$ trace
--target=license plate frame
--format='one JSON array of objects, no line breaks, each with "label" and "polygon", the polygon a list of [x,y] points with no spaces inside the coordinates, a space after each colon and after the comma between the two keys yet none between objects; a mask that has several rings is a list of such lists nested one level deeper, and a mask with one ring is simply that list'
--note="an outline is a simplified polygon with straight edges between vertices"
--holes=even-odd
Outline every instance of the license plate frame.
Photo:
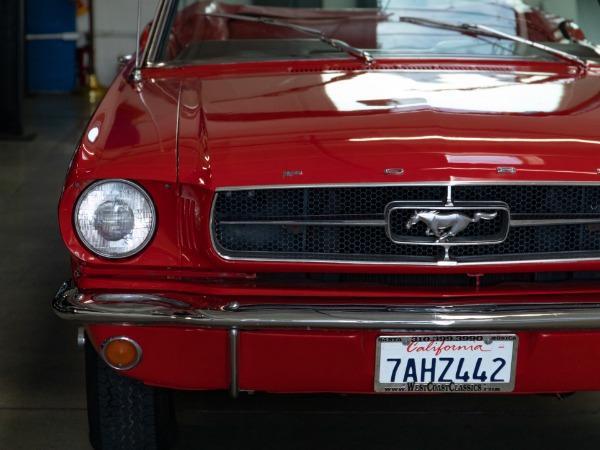
[{"label": "license plate frame", "polygon": [[480,334],[474,333],[451,335],[432,334],[416,335],[382,335],[376,338],[376,355],[374,377],[374,391],[384,393],[402,392],[411,393],[480,393],[510,392],[514,390],[519,338],[516,334],[507,333],[495,334]]}]

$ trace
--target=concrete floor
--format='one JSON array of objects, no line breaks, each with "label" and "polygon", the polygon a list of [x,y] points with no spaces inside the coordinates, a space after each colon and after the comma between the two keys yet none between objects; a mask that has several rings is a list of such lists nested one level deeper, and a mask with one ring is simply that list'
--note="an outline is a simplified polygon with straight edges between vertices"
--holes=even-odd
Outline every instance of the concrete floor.
[{"label": "concrete floor", "polygon": [[[0,449],[88,449],[83,366],[83,354],[76,348],[76,328],[58,319],[50,309],[50,300],[58,284],[69,277],[68,257],[58,232],[56,209],[63,179],[71,154],[91,110],[85,99],[72,96],[40,96],[27,100],[27,129],[37,135],[33,141],[0,141],[0,276],[1,281],[0,302],[3,312],[0,316]],[[290,396],[244,395],[234,402],[225,393],[187,394],[176,396],[180,432],[176,449],[375,449],[419,448],[502,449],[514,448],[543,449],[597,449],[600,445],[600,393],[578,393],[562,401],[550,396],[358,396]]]}]

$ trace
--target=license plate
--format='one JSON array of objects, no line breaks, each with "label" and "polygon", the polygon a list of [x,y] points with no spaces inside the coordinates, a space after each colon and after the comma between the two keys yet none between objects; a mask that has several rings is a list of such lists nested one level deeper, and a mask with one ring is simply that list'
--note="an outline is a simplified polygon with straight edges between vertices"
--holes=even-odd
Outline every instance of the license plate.
[{"label": "license plate", "polygon": [[514,388],[518,336],[510,334],[500,335],[448,335],[380,336],[377,340],[374,391],[379,392],[442,392],[446,393],[499,392],[511,392]]}]

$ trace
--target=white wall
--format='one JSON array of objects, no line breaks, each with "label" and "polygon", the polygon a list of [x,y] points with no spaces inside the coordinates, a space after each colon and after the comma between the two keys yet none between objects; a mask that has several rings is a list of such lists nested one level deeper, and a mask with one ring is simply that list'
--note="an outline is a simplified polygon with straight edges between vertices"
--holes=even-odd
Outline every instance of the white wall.
[{"label": "white wall", "polygon": [[600,5],[597,0],[578,0],[578,16],[576,21],[581,27],[586,35],[587,39],[596,44],[600,44]]},{"label": "white wall", "polygon": [[555,0],[543,0],[541,3],[542,8],[547,11],[554,13],[563,17],[571,19],[577,22],[578,14],[577,1]]},{"label": "white wall", "polygon": [[[118,71],[117,57],[123,55],[135,53],[135,45],[137,18],[137,0],[94,0],[95,54],[95,69],[98,80],[102,85],[107,86],[111,83]],[[142,0],[142,28],[154,17],[159,0]]]}]

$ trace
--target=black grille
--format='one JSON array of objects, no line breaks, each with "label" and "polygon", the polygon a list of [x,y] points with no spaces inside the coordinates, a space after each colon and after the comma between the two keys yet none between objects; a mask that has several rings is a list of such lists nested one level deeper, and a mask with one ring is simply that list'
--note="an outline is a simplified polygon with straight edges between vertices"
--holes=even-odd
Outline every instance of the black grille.
[{"label": "black grille", "polygon": [[386,207],[390,202],[400,200],[413,200],[422,201],[444,199],[446,194],[446,186],[391,186],[384,187],[312,188],[282,189],[256,189],[219,192],[216,200],[215,211],[218,221],[258,219],[262,220],[303,219],[317,218],[322,219],[334,219],[381,218]]},{"label": "black grille", "polygon": [[452,196],[455,201],[472,201],[489,200],[504,202],[510,206],[513,219],[525,214],[529,218],[559,218],[563,216],[571,218],[580,218],[588,216],[598,217],[600,213],[600,186],[594,186],[536,185],[524,186],[506,185],[488,185],[484,186],[453,186],[452,191]]},{"label": "black grille", "polygon": [[[445,258],[459,262],[482,262],[563,259],[600,257],[600,185],[515,185],[415,186],[400,186],[314,187],[304,188],[228,190],[218,192],[213,207],[212,233],[216,249],[223,256],[235,259],[424,263],[435,263]],[[407,202],[417,205],[445,204],[449,196],[455,204],[505,203],[511,212],[498,210],[498,220],[482,220],[462,231],[452,247],[445,248],[442,241],[432,245],[394,243],[388,234],[385,210],[392,202]],[[390,216],[389,233],[408,233],[411,239],[427,235],[427,227],[422,221],[409,230],[404,226],[411,209],[394,211],[397,217]],[[501,223],[512,222],[507,238],[501,243],[478,245],[478,240],[500,232]],[[461,245],[461,239],[470,241],[470,245]],[[587,220],[581,223],[572,223],[577,220]],[[534,226],[529,221],[538,221]]]}]

